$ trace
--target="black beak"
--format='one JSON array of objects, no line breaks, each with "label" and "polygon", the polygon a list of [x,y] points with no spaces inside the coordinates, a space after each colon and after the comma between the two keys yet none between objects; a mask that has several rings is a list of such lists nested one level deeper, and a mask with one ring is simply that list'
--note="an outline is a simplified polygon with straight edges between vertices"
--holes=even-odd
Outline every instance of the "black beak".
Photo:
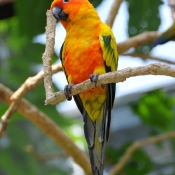
[{"label": "black beak", "polygon": [[64,13],[63,9],[59,8],[61,7],[55,6],[52,8],[52,14],[56,19],[66,21],[68,20],[68,15]]}]

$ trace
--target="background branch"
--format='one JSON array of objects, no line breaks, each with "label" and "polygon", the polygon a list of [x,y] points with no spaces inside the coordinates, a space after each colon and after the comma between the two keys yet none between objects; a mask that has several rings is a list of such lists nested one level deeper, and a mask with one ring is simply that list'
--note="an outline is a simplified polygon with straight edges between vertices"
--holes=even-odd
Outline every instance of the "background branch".
[{"label": "background branch", "polygon": [[142,45],[149,44],[147,43],[152,43],[159,37],[161,33],[156,31],[151,31],[153,32],[145,32],[130,38],[127,40],[118,44],[117,43],[118,53],[121,54],[125,52],[130,49],[130,48],[135,47]]},{"label": "background branch", "polygon": [[[7,111],[5,113],[1,118],[0,129],[0,138],[4,135],[9,121],[11,117],[16,111],[20,102],[21,98],[30,90],[34,89],[34,88],[42,83],[44,78],[44,72],[42,71],[41,70],[38,74],[32,77],[30,77],[22,84],[20,88],[15,91],[10,98],[10,99],[12,102],[9,107]],[[57,64],[52,66],[52,74],[58,72],[62,70],[62,68],[61,64]]]},{"label": "background branch", "polygon": [[156,136],[146,139],[139,141],[134,142],[126,151],[124,155],[123,155],[118,163],[109,171],[109,175],[116,175],[120,172],[131,157],[134,152],[135,151],[140,148],[150,144],[156,143],[166,139],[175,138],[175,131],[171,131],[173,132],[170,132]]},{"label": "background branch", "polygon": [[10,106],[3,116],[1,117],[0,130],[0,138],[4,135],[9,121],[11,117],[16,111],[18,107],[19,103],[20,102],[12,102],[10,105]]},{"label": "background branch", "polygon": [[169,59],[164,59],[156,57],[153,56],[149,54],[145,54],[136,52],[131,52],[133,53],[125,53],[121,55],[126,56],[130,56],[135,58],[138,57],[145,61],[145,60],[150,59],[150,60],[154,60],[166,63],[171,64],[175,64],[175,62],[171,61],[167,60]]},{"label": "background branch", "polygon": [[122,0],[114,0],[113,5],[112,3],[111,9],[109,13],[108,17],[106,21],[106,24],[110,26],[112,28],[114,21],[116,18],[116,14],[117,16],[121,3],[124,1]]},{"label": "background branch", "polygon": [[[21,101],[18,107],[17,111],[33,123],[41,130],[47,135],[55,141],[67,154],[73,158],[76,163],[82,167],[85,172],[89,175],[91,174],[91,170],[89,160],[86,154],[81,151],[75,144],[72,140],[72,139],[67,136],[57,124],[52,121],[48,116],[39,110],[33,105],[26,100],[25,99],[21,99]],[[0,99],[7,104],[9,104],[11,103],[10,98],[13,92],[2,84],[0,84],[0,95],[1,93]]]},{"label": "background branch", "polygon": [[[21,87],[14,92],[10,99],[13,101],[16,101],[22,98],[28,91],[32,90],[42,83],[44,78],[44,71],[40,71],[38,74],[32,77],[27,78],[25,82],[21,85]],[[53,65],[51,68],[53,69],[51,70],[52,74],[56,73],[60,71],[62,71],[62,65],[60,64],[55,64],[57,65]]]},{"label": "background branch", "polygon": [[[128,78],[143,75],[163,75],[168,76],[175,77],[175,68],[173,68],[169,66],[161,64],[149,64],[151,65],[137,67],[133,68],[127,68],[117,71],[104,74],[99,76],[97,84],[97,86],[101,86],[101,84],[116,83],[125,81]],[[94,88],[94,84],[89,80],[87,80],[79,84],[73,86],[71,96],[74,95],[75,95],[88,90]],[[51,97],[51,98],[45,101],[46,106],[47,105],[50,104],[54,105],[65,99],[65,96],[63,91],[61,91],[56,93]]]}]

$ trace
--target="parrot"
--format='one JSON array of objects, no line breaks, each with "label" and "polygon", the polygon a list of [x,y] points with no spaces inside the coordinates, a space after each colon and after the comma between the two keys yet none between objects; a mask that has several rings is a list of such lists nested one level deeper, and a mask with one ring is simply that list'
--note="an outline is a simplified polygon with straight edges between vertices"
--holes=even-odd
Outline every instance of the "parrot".
[{"label": "parrot", "polygon": [[83,117],[84,125],[84,133],[88,148],[92,173],[92,175],[103,175],[105,143],[108,142],[111,117],[111,111],[113,107],[115,97],[116,83],[111,83],[106,85],[102,85],[98,87],[96,85],[98,81],[98,76],[106,73],[116,71],[118,64],[118,54],[116,40],[112,31],[109,26],[102,22],[97,12],[91,3],[87,0],[54,0],[51,4],[50,11],[51,9],[52,14],[62,25],[66,31],[66,35],[62,46],[60,50],[60,58],[65,75],[68,82],[64,89],[64,92],[67,100],[71,100],[70,94],[73,85],[78,84],[86,80],[90,79],[93,84],[94,82],[94,88],[73,96],[76,105]]},{"label": "parrot", "polygon": [[158,45],[163,44],[171,40],[174,40],[175,38],[175,22],[173,25],[160,35],[160,38],[159,36],[153,44],[153,47],[156,47]]}]

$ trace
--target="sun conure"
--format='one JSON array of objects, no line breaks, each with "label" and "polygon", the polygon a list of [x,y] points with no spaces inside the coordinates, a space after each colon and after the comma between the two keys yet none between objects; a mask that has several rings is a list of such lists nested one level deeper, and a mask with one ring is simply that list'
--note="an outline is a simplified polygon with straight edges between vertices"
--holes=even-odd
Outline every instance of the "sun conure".
[{"label": "sun conure", "polygon": [[156,41],[153,43],[153,47],[155,47],[155,46],[163,44],[171,40],[174,40],[175,38],[175,22],[173,25],[164,32],[162,33],[160,37],[158,37]]},{"label": "sun conure", "polygon": [[[101,21],[96,11],[92,5],[88,0],[54,0],[51,5],[51,10],[54,17],[59,20],[66,30],[66,36],[60,52],[60,58],[69,84],[65,88],[66,99],[71,100],[69,96],[71,88],[71,84],[77,84],[89,79],[96,85],[99,74],[103,74],[107,72],[116,71],[118,62],[118,56],[115,39],[110,27],[103,23]],[[108,140],[111,116],[111,109],[112,109],[115,97],[115,82],[107,85],[103,85],[74,96],[74,99],[79,110],[83,116],[84,122],[84,131],[89,150],[90,159],[93,175],[103,175],[105,141],[106,142]]]}]

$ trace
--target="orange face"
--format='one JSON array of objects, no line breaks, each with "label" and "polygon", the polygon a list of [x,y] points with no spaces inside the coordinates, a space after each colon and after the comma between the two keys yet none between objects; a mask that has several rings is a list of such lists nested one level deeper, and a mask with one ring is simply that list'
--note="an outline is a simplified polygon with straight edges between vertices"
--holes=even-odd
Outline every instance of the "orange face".
[{"label": "orange face", "polygon": [[50,9],[52,10],[54,6],[57,6],[65,10],[68,10],[66,9],[73,5],[75,8],[78,4],[79,5],[87,1],[88,0],[54,0],[51,5],[51,8]]},{"label": "orange face", "polygon": [[51,5],[51,8],[50,8],[54,17],[60,21],[64,27],[66,29],[70,22],[76,19],[79,15],[78,16],[79,11],[88,11],[86,10],[92,7],[88,0],[54,0]]}]

